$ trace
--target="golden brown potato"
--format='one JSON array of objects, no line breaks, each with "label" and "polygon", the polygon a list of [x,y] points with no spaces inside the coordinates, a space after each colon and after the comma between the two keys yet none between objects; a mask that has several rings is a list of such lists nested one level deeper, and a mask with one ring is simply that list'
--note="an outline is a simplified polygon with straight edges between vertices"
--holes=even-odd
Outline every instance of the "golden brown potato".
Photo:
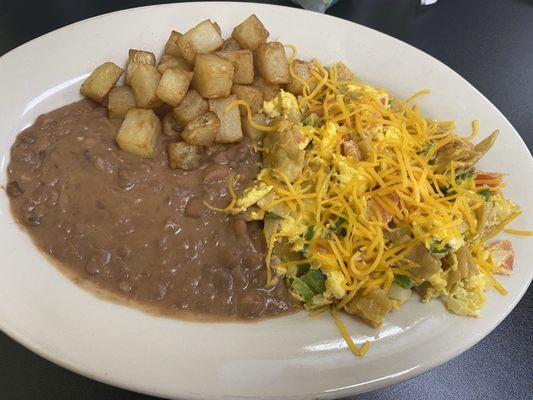
[{"label": "golden brown potato", "polygon": [[217,50],[222,46],[223,40],[213,23],[209,20],[205,20],[187,32],[177,39],[177,43],[183,55],[183,58],[192,65],[194,65],[197,54],[205,54]]},{"label": "golden brown potato", "polygon": [[155,66],[147,64],[139,64],[136,68],[134,73],[131,78],[131,86],[133,90],[138,108],[154,108],[161,104],[161,103],[157,95],[157,91],[161,77],[161,75]]},{"label": "golden brown potato", "polygon": [[176,121],[173,115],[172,111],[170,111],[166,113],[162,119],[162,131],[166,136],[179,137],[181,136],[181,132],[182,130],[181,128]]},{"label": "golden brown potato", "polygon": [[224,51],[216,52],[216,56],[217,55],[223,58],[232,63],[235,69],[234,77],[232,82],[239,84],[251,84],[254,79],[254,69],[252,52],[249,50],[238,50],[236,51]]},{"label": "golden brown potato", "polygon": [[146,64],[150,65],[155,66],[156,62],[156,59],[154,54],[150,52],[142,50],[129,49],[129,57],[126,69],[126,83],[129,84],[131,83],[131,79],[136,69],[139,64]]},{"label": "golden brown potato", "polygon": [[161,125],[159,119],[152,110],[140,109],[133,109],[128,111],[124,120],[117,134],[115,139],[118,145],[125,151],[144,157],[152,158],[153,156],[156,140],[161,131]]},{"label": "golden brown potato", "polygon": [[186,94],[193,76],[193,73],[189,71],[185,71],[175,68],[167,68],[163,74],[159,82],[156,93],[158,98],[171,106],[175,107],[182,101]]},{"label": "golden brown potato", "polygon": [[114,87],[109,93],[108,98],[108,109],[110,118],[124,118],[127,112],[131,109],[136,108],[136,103],[134,94],[131,88],[127,86],[122,86],[118,87]]},{"label": "golden brown potato", "polygon": [[[261,108],[263,104],[263,98],[264,100],[263,92],[259,89],[255,87],[251,86],[239,85],[233,85],[232,89],[232,93],[236,95],[237,99],[245,101],[250,107],[253,114],[257,113]],[[243,106],[239,106],[241,115],[244,116],[246,115],[246,108]]]},{"label": "golden brown potato", "polygon": [[316,85],[316,79],[311,80],[313,77],[310,72],[311,68],[311,64],[308,62],[300,60],[295,60],[291,62],[291,67],[292,71],[299,79],[299,80],[291,76],[289,82],[286,86],[286,90],[296,95],[302,95],[304,86],[304,82],[308,82],[309,91],[312,91]]},{"label": "golden brown potato", "polygon": [[[261,130],[255,128],[251,125],[246,117],[242,117],[241,122],[242,128],[244,135],[248,137],[254,141],[258,141],[263,139],[265,132]],[[262,114],[254,114],[252,117],[253,122],[259,125],[266,126],[266,115]]]},{"label": "golden brown potato", "polygon": [[238,43],[235,39],[231,38],[225,39],[220,49],[220,51],[234,51],[241,50],[241,49]]},{"label": "golden brown potato", "polygon": [[260,44],[265,43],[269,35],[269,33],[254,13],[239,25],[235,27],[231,35],[238,43],[241,49],[256,50]]},{"label": "golden brown potato", "polygon": [[169,55],[173,57],[179,58],[183,58],[183,54],[180,49],[177,43],[178,38],[182,36],[182,34],[176,31],[172,31],[166,44],[164,50],[164,54]]},{"label": "golden brown potato", "polygon": [[210,146],[213,142],[220,128],[220,120],[214,112],[208,112],[197,117],[193,120],[189,122],[181,134],[182,138],[189,144],[205,146]]},{"label": "golden brown potato", "polygon": [[352,72],[345,64],[341,62],[338,62],[334,64],[337,74],[337,81],[355,81],[356,79],[355,75]]},{"label": "golden brown potato", "polygon": [[97,102],[102,102],[107,94],[110,92],[124,71],[112,62],[106,62],[95,69],[89,76],[81,86],[80,90],[82,94]]},{"label": "golden brown potato", "polygon": [[277,42],[262,43],[257,49],[255,62],[260,76],[268,82],[278,84],[284,84],[289,82],[289,78],[290,76],[288,68],[288,62],[284,47],[281,43]]},{"label": "golden brown potato", "polygon": [[202,146],[192,145],[185,142],[176,142],[169,144],[167,150],[169,158],[169,163],[171,168],[174,169],[180,168],[181,169],[194,169],[198,167],[202,157]]},{"label": "golden brown potato", "polygon": [[240,114],[238,108],[234,107],[226,113],[225,110],[228,105],[237,100],[236,95],[232,95],[226,98],[216,99],[209,99],[209,109],[217,115],[220,121],[220,127],[215,139],[215,143],[231,143],[240,141],[243,137]]},{"label": "golden brown potato", "polygon": [[227,97],[231,92],[231,87],[233,83],[234,71],[234,66],[228,61],[214,54],[199,54],[196,58],[196,62],[194,68],[194,75],[192,83],[193,87],[205,98],[212,98]]},{"label": "golden brown potato", "polygon": [[269,101],[273,99],[272,98],[276,96],[280,89],[280,85],[270,83],[261,78],[257,78],[252,85],[252,86],[257,88],[263,92],[264,98],[265,101]]},{"label": "golden brown potato", "polygon": [[162,75],[167,68],[175,68],[180,69],[186,71],[192,71],[192,67],[182,58],[179,58],[164,54],[162,57],[157,67],[158,70]]},{"label": "golden brown potato", "polygon": [[199,93],[194,90],[189,90],[189,91],[179,105],[179,106],[173,109],[173,114],[175,119],[180,126],[184,127],[191,121],[198,116],[207,112],[209,108],[208,103]]}]

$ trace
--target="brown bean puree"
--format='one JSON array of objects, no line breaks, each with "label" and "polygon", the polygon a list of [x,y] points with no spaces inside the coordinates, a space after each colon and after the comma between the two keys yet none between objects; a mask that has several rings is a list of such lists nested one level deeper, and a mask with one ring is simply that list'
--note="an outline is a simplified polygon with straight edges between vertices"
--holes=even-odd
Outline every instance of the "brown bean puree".
[{"label": "brown bean puree", "polygon": [[203,200],[221,208],[229,202],[228,174],[240,174],[237,191],[252,180],[259,168],[259,159],[246,141],[234,145],[211,148],[199,168],[194,170],[173,170],[168,167],[166,144],[173,140],[163,135],[159,136],[154,159],[144,159],[119,149],[113,140],[121,121],[109,119],[105,108],[84,100],[40,116],[33,125],[19,134],[11,150],[7,189],[14,218],[23,225],[38,247],[58,261],[62,268],[82,282],[89,281],[106,292],[168,314],[181,315],[183,311],[197,315],[245,319],[272,316],[293,311],[298,307],[282,283],[265,288],[264,245],[261,224],[207,209]]}]

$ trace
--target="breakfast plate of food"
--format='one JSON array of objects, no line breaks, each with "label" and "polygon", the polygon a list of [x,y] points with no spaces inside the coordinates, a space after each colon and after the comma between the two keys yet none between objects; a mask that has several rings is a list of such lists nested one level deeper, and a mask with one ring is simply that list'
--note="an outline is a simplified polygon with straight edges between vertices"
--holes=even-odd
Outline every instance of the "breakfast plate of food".
[{"label": "breakfast plate of food", "polygon": [[0,57],[2,108],[0,223],[2,262],[0,266],[0,329],[31,350],[75,372],[120,387],[169,398],[332,398],[356,394],[405,380],[449,360],[480,341],[513,309],[531,282],[531,187],[522,185],[533,167],[530,151],[504,116],[463,78],[429,55],[386,35],[340,19],[296,9],[254,4],[211,2],[144,7],[103,15],[51,32]]}]

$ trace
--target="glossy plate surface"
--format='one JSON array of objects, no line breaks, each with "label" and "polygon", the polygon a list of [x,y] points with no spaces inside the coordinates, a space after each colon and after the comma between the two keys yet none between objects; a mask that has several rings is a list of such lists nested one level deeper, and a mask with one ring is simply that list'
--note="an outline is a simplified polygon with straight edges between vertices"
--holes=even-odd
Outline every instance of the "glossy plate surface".
[{"label": "glossy plate surface", "polygon": [[[493,290],[479,319],[457,317],[447,313],[439,300],[426,305],[412,299],[399,311],[392,313],[379,331],[353,320],[344,318],[357,343],[370,339],[373,343],[368,355],[361,359],[352,357],[328,314],[311,320],[305,313],[256,323],[232,323],[218,324],[183,322],[151,316],[136,310],[101,300],[75,285],[48,262],[33,246],[28,236],[18,228],[10,215],[7,196],[2,189],[0,198],[0,328],[33,351],[67,368],[100,381],[142,392],[168,397],[199,398],[329,398],[345,396],[382,387],[411,377],[446,361],[472,346],[492,330],[513,308],[525,291],[532,277],[533,246],[529,238],[513,238],[516,251],[515,274],[500,280],[510,293],[503,297]],[[469,134],[471,119],[478,118],[482,137],[498,127],[502,132],[495,147],[481,162],[481,168],[509,173],[506,194],[523,206],[524,213],[513,225],[518,228],[531,230],[533,188],[525,183],[533,170],[533,161],[527,148],[512,126],[494,106],[460,76],[438,61],[418,50],[383,34],[340,19],[295,9],[253,4],[223,3],[190,3],[134,9],[97,17],[60,29],[17,48],[0,59],[0,183],[5,186],[9,149],[17,133],[33,122],[38,115],[78,99],[78,89],[81,82],[94,67],[109,60],[124,64],[129,47],[159,52],[172,28],[183,32],[208,17],[219,22],[225,36],[249,14],[256,13],[271,33],[271,38],[296,45],[302,58],[316,57],[323,62],[344,61],[364,80],[387,89],[403,98],[423,88],[432,88],[432,94],[420,100],[424,112],[431,117],[456,120],[460,131]]]}]

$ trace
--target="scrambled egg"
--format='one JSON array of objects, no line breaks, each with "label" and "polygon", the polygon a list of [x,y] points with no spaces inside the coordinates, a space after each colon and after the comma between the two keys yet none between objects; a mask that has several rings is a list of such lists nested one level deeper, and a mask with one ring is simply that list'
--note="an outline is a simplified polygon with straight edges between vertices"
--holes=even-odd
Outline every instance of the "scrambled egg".
[{"label": "scrambled egg", "polygon": [[278,232],[281,236],[287,237],[289,241],[294,243],[303,235],[307,232],[308,226],[301,222],[297,220],[291,216],[287,216],[281,220]]},{"label": "scrambled egg", "polygon": [[296,97],[292,94],[281,89],[278,93],[272,100],[263,102],[263,112],[270,118],[277,118],[281,116],[294,116],[299,120],[301,115],[298,103]]},{"label": "scrambled egg", "polygon": [[451,252],[454,252],[464,245],[465,243],[460,230],[457,226],[447,226],[446,222],[437,214],[431,216],[432,222],[431,227],[421,226],[415,218],[412,225],[414,231],[423,234],[428,231],[432,231],[433,232],[431,236],[424,239],[424,244],[427,249],[431,251],[445,249],[447,246]]},{"label": "scrambled egg", "polygon": [[273,187],[262,182],[256,182],[251,187],[246,188],[240,197],[236,202],[235,209],[237,212],[241,212],[245,210],[252,205],[256,203],[267,195],[273,188]]},{"label": "scrambled egg", "polygon": [[335,271],[326,272],[326,279],[325,284],[326,290],[323,296],[327,299],[333,299],[331,298],[342,299],[346,295],[346,291],[344,287],[344,276],[340,271],[334,270]]},{"label": "scrambled egg", "polygon": [[490,282],[487,276],[482,274],[478,274],[458,283],[447,297],[446,302],[446,306],[448,309],[456,314],[466,316],[478,316],[481,309],[485,303],[484,291],[490,287]]},{"label": "scrambled egg", "polygon": [[342,188],[349,184],[353,185],[353,186],[358,194],[363,193],[368,190],[370,182],[370,178],[364,173],[363,169],[355,166],[345,159],[334,155],[332,160],[334,166],[336,166],[338,173],[336,176]]}]

